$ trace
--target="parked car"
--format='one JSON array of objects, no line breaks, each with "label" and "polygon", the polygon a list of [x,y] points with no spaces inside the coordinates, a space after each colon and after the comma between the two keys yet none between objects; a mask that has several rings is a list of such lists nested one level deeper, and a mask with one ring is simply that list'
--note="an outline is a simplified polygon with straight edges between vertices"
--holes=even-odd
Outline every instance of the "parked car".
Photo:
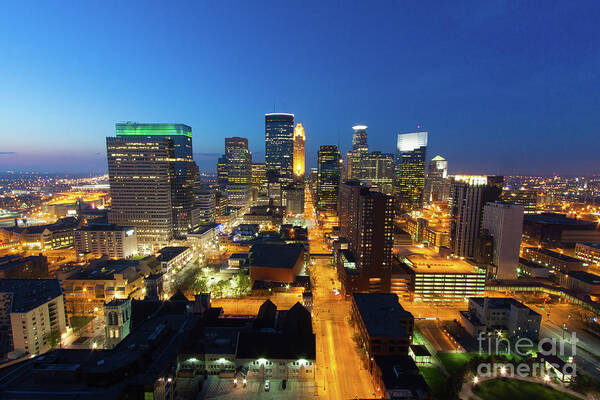
[{"label": "parked car", "polygon": [[265,391],[269,391],[270,389],[270,382],[269,380],[265,380],[264,385],[264,389]]}]

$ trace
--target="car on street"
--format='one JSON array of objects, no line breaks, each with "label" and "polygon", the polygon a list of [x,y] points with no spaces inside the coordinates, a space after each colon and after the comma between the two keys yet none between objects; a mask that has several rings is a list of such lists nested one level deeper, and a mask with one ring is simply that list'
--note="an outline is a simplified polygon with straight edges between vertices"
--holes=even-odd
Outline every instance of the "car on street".
[{"label": "car on street", "polygon": [[264,383],[264,389],[265,391],[269,391],[270,389],[270,381],[268,380],[267,379]]}]

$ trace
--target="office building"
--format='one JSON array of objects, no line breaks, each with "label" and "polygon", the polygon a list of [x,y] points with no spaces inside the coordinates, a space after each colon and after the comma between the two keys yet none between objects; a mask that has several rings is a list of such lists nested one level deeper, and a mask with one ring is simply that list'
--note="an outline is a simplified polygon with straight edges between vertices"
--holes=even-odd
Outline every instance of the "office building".
[{"label": "office building", "polygon": [[209,187],[202,187],[194,190],[195,201],[194,202],[194,208],[192,211],[192,226],[194,227],[210,225],[216,221],[216,195],[215,190]]},{"label": "office building", "polygon": [[535,341],[539,339],[541,320],[541,315],[531,309],[513,298],[470,297],[468,304],[468,311],[460,311],[460,322],[467,332],[476,338],[482,335],[488,336],[488,332],[496,336],[498,332],[516,338],[521,338],[525,337]]},{"label": "office building", "polygon": [[266,281],[288,283],[292,283],[305,266],[305,254],[304,245],[299,243],[291,244],[271,244],[266,243],[253,245],[248,255],[250,276],[251,282],[260,281]]},{"label": "office building", "polygon": [[541,214],[529,214],[524,217],[523,234],[531,240],[544,246],[551,247],[568,247],[573,248],[579,242],[600,242],[600,231],[596,222],[576,219],[567,217],[563,214],[549,213],[543,213]]},{"label": "office building", "polygon": [[450,202],[450,212],[451,218],[449,243],[451,249],[455,255],[463,257],[473,257],[476,238],[481,234],[481,227],[483,207],[488,202],[492,202],[497,201],[502,190],[503,177],[499,176],[466,176],[458,175],[453,178],[451,185]]},{"label": "office building", "polygon": [[536,211],[538,196],[537,192],[533,190],[521,189],[504,189],[501,195],[501,199],[506,202],[520,205],[524,207],[524,214],[534,214]]},{"label": "office building", "polygon": [[[146,138],[151,142],[161,139],[168,139],[172,146],[172,156],[168,160],[172,173],[170,177],[172,218],[174,235],[180,237],[184,235],[191,226],[191,211],[193,207],[193,185],[198,175],[198,169],[193,159],[192,134],[192,128],[184,124],[144,123],[116,123],[116,137],[121,138],[125,141],[130,140],[134,143],[138,143],[140,138]],[[113,178],[117,177],[121,170],[126,175],[125,169],[131,170],[130,162],[134,168],[138,161],[142,163],[135,171],[130,171],[135,175],[129,175],[129,189],[134,184],[138,187],[138,181],[143,181],[155,179],[160,180],[164,179],[162,171],[152,179],[152,172],[147,171],[148,156],[159,156],[154,161],[162,165],[165,161],[160,160],[160,154],[154,154],[150,148],[139,160],[135,154],[125,149],[124,153],[112,158],[109,154],[109,179],[111,174],[111,164],[113,164]],[[137,194],[136,202],[146,196],[140,184],[139,188],[143,191]],[[113,180],[111,180],[111,191],[113,212],[115,206],[112,186]],[[123,198],[122,187],[117,187],[118,197]],[[132,145],[139,148],[133,150],[142,150],[138,144]],[[115,170],[115,166],[119,166],[124,169]],[[123,205],[123,201],[119,201],[119,205]],[[116,210],[117,214],[124,210]],[[125,211],[129,209],[125,204]],[[162,168],[156,165],[157,170]],[[140,209],[145,205],[140,204]],[[138,219],[136,216],[130,219]],[[137,225],[124,223],[128,225]]]},{"label": "office building", "polygon": [[228,180],[228,168],[227,159],[225,154],[218,158],[217,165],[217,183],[218,193],[225,196],[226,192],[226,188]]},{"label": "office building", "polygon": [[346,178],[347,180],[354,179],[362,180],[361,159],[364,154],[368,153],[367,132],[367,125],[356,125],[352,127],[353,131],[352,150],[347,153],[347,169]]},{"label": "office building", "polygon": [[112,349],[126,337],[128,336],[131,330],[131,299],[113,299],[105,304],[103,310],[104,311],[106,347],[108,349]]},{"label": "office building", "polygon": [[260,196],[267,194],[267,187],[266,164],[264,163],[252,163],[251,170],[251,183],[253,194],[253,198],[254,200]]},{"label": "office building", "polygon": [[463,302],[467,297],[484,295],[486,272],[482,267],[470,261],[451,257],[445,257],[428,248],[421,248],[414,246],[397,249],[398,263],[394,264],[391,280],[392,291],[408,301],[421,302],[436,302],[440,303],[455,302]]},{"label": "office building", "polygon": [[559,273],[558,276],[561,287],[580,293],[594,297],[594,300],[597,301],[600,294],[600,276],[584,271],[569,271],[571,272]]},{"label": "office building", "polygon": [[[108,169],[112,201],[109,222],[119,225],[135,227],[139,245],[150,248],[173,239],[176,222],[174,218],[175,213],[173,204],[176,200],[173,195],[175,183],[175,165],[171,160],[175,159],[174,144],[172,139],[163,135],[131,135],[107,137],[107,147]],[[180,134],[187,138],[187,130],[183,127],[173,126],[173,135]]]},{"label": "office building", "polygon": [[13,359],[28,353],[32,355],[44,353],[60,342],[62,333],[66,333],[67,325],[62,289],[58,280],[44,279],[0,279],[0,331],[4,340],[2,353],[12,352]]},{"label": "office building", "polygon": [[392,250],[394,241],[393,242],[394,197],[378,192],[372,191],[356,180],[346,182],[340,186],[339,218],[340,222],[340,236],[349,241],[355,268],[346,268],[339,264],[338,269],[345,291],[349,293],[354,291],[379,292],[389,292]]},{"label": "office building", "polygon": [[395,174],[394,163],[394,155],[378,152],[371,152],[362,154],[360,163],[358,168],[360,168],[360,177],[359,179],[375,190],[387,194],[393,194],[394,172]]},{"label": "office building", "polygon": [[318,154],[318,172],[317,195],[317,209],[321,212],[332,214],[337,213],[338,192],[340,181],[340,153],[336,145],[321,145]]},{"label": "office building", "polygon": [[277,173],[282,184],[287,185],[293,181],[293,164],[294,142],[294,114],[284,113],[269,113],[265,115],[265,161],[267,173],[271,171]]},{"label": "office building", "polygon": [[5,279],[34,279],[49,278],[48,260],[47,257],[41,254],[34,256],[29,256],[25,257],[20,255],[8,255],[0,258],[0,278]]},{"label": "office building", "polygon": [[91,254],[99,256],[104,255],[114,259],[124,259],[138,254],[137,245],[137,239],[134,226],[121,226],[113,224],[97,223],[92,222],[83,226],[75,232],[74,246],[76,254],[80,255]]},{"label": "office building", "polygon": [[43,249],[56,249],[67,248],[73,246],[74,236],[74,232],[78,229],[80,221],[75,217],[65,217],[51,224],[27,226],[16,226],[0,227],[0,241],[7,242],[17,242],[23,245]]},{"label": "office building", "polygon": [[582,242],[584,243],[577,243],[575,249],[575,256],[580,259],[589,264],[589,265],[600,266],[600,243]]},{"label": "office building", "polygon": [[225,192],[229,207],[240,208],[248,205],[251,198],[252,170],[252,160],[251,153],[248,149],[248,139],[239,137],[233,137],[231,138],[225,138],[225,154],[227,173],[227,182],[225,186]]},{"label": "office building", "polygon": [[539,264],[550,269],[551,273],[566,272],[577,270],[584,270],[588,269],[589,265],[587,262],[558,252],[543,248],[533,247],[525,247],[523,252],[522,257],[528,260]]},{"label": "office building", "polygon": [[425,183],[425,190],[424,203],[447,203],[449,191],[449,183],[447,179],[448,163],[444,158],[439,155],[437,155],[430,161],[428,169],[427,176]]},{"label": "office building", "polygon": [[517,273],[519,277],[542,278],[546,279],[550,277],[551,273],[550,268],[533,261],[528,260],[523,258],[519,258],[519,263],[517,269]]},{"label": "office building", "polygon": [[303,127],[301,123],[297,123],[294,132],[293,156],[294,174],[294,179],[302,183],[303,183],[305,178],[305,132]]},{"label": "office building", "polygon": [[426,157],[428,138],[428,132],[416,132],[414,133],[398,134],[396,157],[396,199],[400,208],[406,210],[412,210],[420,207],[422,203],[425,180]]},{"label": "office building", "polygon": [[493,239],[493,258],[492,262],[496,269],[495,275],[498,280],[517,279],[516,270],[518,263],[522,232],[524,210],[523,206],[519,205],[500,202],[491,202],[484,205],[482,229],[492,235]]}]

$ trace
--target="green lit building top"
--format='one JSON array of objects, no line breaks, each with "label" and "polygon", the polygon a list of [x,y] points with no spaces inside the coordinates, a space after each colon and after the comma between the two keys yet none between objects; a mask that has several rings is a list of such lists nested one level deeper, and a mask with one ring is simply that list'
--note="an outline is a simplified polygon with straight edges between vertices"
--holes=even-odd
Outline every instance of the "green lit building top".
[{"label": "green lit building top", "polygon": [[117,136],[128,135],[149,135],[172,136],[184,135],[182,136],[192,137],[192,129],[190,126],[183,124],[157,123],[131,123],[116,123],[116,132]]}]

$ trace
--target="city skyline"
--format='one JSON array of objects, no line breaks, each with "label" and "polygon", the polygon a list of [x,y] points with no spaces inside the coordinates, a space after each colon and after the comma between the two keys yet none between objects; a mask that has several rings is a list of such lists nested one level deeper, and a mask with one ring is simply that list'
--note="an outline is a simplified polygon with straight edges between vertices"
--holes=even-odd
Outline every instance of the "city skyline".
[{"label": "city skyline", "polygon": [[[319,145],[336,145],[344,155],[351,145],[353,124],[368,124],[371,150],[393,152],[395,134],[417,130],[418,125],[431,133],[429,154],[440,154],[450,162],[450,173],[548,174],[579,175],[594,171],[595,158],[598,94],[591,89],[598,86],[598,40],[593,33],[599,11],[592,1],[541,8],[530,5],[417,6],[408,10],[401,5],[377,8],[350,3],[326,9],[310,3],[283,8],[267,2],[263,8],[239,3],[234,16],[215,7],[184,3],[176,9],[150,5],[141,11],[132,3],[106,9],[92,5],[76,5],[54,14],[41,5],[27,12],[15,3],[6,11],[15,17],[6,23],[3,46],[13,62],[0,65],[0,73],[8,78],[0,103],[0,170],[12,169],[49,172],[106,172],[103,139],[110,135],[116,122],[129,120],[186,124],[192,126],[196,140],[195,158],[202,171],[214,170],[224,137],[247,137],[256,160],[263,160],[264,112],[293,112],[306,129],[307,168],[315,167]],[[128,22],[108,32],[104,28],[116,11]],[[182,28],[177,30],[163,29],[162,15]],[[345,22],[360,16],[363,22],[358,32]],[[291,51],[277,59],[273,50],[286,45]],[[21,29],[20,20],[26,16],[31,29]],[[286,26],[313,26],[310,32]],[[244,69],[235,66],[238,59],[245,59]],[[269,17],[258,25],[265,8]],[[119,58],[128,62],[106,62]],[[218,37],[210,42],[203,37]],[[90,171],[80,171],[82,164]]]}]

